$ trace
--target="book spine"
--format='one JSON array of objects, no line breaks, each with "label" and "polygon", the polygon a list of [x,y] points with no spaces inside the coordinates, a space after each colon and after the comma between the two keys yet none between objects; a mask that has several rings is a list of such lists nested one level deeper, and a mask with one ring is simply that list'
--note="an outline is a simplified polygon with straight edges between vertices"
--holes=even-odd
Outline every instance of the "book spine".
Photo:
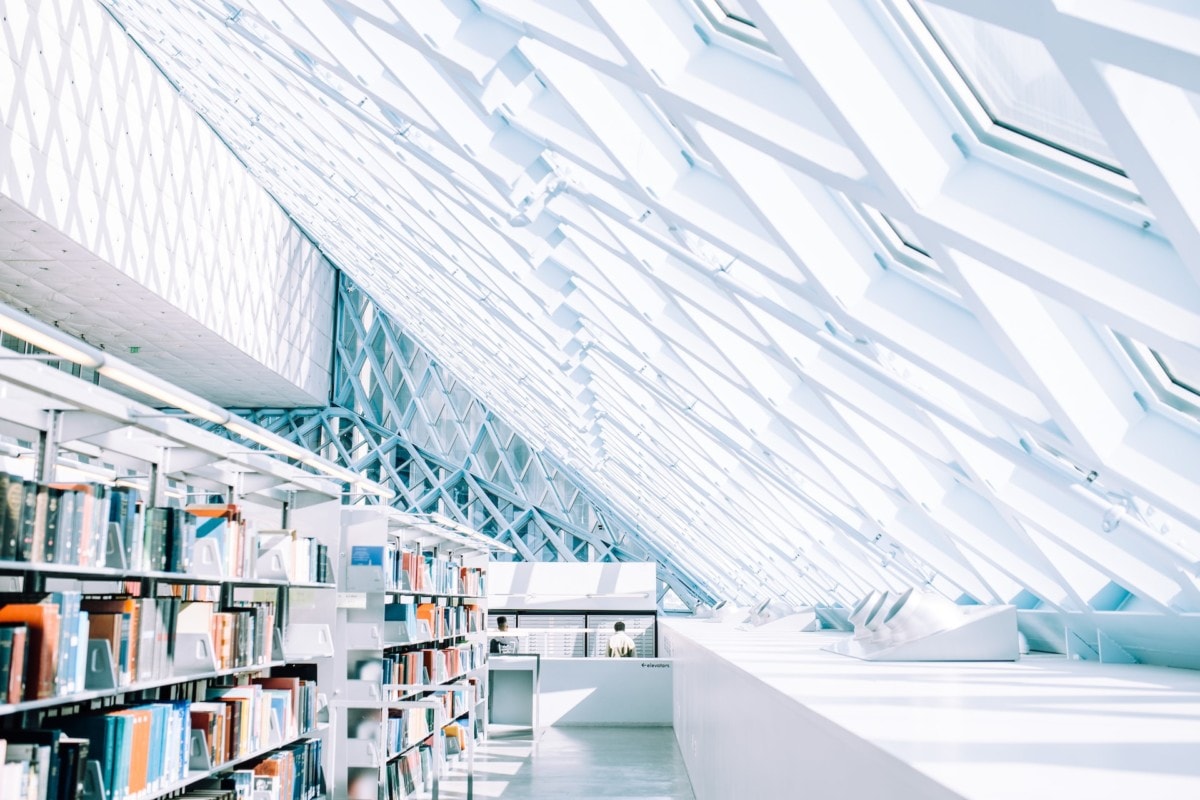
[{"label": "book spine", "polygon": [[22,481],[22,505],[21,528],[19,536],[19,551],[16,556],[18,560],[29,562],[33,560],[33,553],[35,526],[37,519],[38,484],[31,480]]},{"label": "book spine", "polygon": [[73,653],[74,665],[74,691],[83,691],[86,685],[87,661],[87,646],[90,630],[90,614],[85,611],[78,611],[76,627],[76,646]]},{"label": "book spine", "polygon": [[86,497],[82,492],[72,490],[70,493],[72,498],[70,519],[65,531],[65,535],[59,535],[59,561],[67,563],[80,564],[80,550],[79,545],[82,527],[85,519]]},{"label": "book spine", "polygon": [[139,617],[137,655],[137,681],[147,681],[154,677],[155,664],[154,655],[156,648],[156,616],[153,598],[139,601]]},{"label": "book spine", "polygon": [[20,548],[21,523],[24,497],[23,480],[9,474],[6,478],[4,498],[4,532],[2,550],[0,550],[0,558],[7,560],[14,560],[20,555]]},{"label": "book spine", "polygon": [[[6,694],[4,702],[14,702],[10,686],[13,666],[13,649],[15,629],[10,627],[0,628],[0,687],[4,687]],[[19,702],[19,697],[15,702]]]},{"label": "book spine", "polygon": [[53,562],[57,560],[57,541],[61,533],[64,491],[52,487],[47,490],[47,507],[44,538],[41,556],[41,560],[48,562]]},{"label": "book spine", "polygon": [[88,547],[91,564],[103,566],[106,562],[106,542],[108,538],[108,525],[111,515],[111,493],[108,487],[102,484],[93,484],[92,488],[93,498],[93,503],[91,523],[89,527],[91,534]]},{"label": "book spine", "polygon": [[26,678],[29,661],[29,629],[25,626],[15,626],[13,630],[13,638],[11,652],[11,664],[9,680],[7,684],[8,702],[13,703],[21,702],[26,697]]}]

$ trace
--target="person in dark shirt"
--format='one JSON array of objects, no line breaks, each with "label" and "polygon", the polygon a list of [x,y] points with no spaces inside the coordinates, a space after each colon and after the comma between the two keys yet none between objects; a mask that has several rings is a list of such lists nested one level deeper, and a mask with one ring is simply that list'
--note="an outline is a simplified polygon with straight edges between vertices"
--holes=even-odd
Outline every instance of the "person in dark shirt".
[{"label": "person in dark shirt", "polygon": [[[489,653],[493,655],[509,655],[517,652],[517,641],[515,637],[509,636],[492,636],[489,641]],[[498,632],[503,633],[509,631],[507,618],[504,616],[497,617],[497,628]]]}]

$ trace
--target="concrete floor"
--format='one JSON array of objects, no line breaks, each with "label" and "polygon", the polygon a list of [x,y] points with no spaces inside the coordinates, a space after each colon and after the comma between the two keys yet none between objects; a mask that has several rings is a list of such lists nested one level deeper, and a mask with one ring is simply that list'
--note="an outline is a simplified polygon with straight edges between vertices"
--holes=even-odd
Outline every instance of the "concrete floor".
[{"label": "concrete floor", "polygon": [[[497,729],[476,754],[474,796],[479,800],[558,800],[594,798],[622,798],[626,800],[694,800],[694,795],[671,727],[553,727],[544,729],[535,746],[528,727],[509,733]],[[453,775],[441,785],[441,796],[446,800],[465,800],[465,780]]]}]

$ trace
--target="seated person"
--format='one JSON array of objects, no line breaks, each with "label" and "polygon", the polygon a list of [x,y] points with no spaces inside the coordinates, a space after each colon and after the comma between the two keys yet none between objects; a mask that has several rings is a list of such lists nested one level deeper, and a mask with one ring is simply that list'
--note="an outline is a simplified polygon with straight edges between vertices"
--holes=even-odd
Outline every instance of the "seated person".
[{"label": "seated person", "polygon": [[[489,653],[493,655],[508,655],[515,654],[518,650],[516,637],[508,636],[494,636],[489,639]],[[507,618],[504,616],[497,617],[497,628],[500,633],[509,631]]]}]

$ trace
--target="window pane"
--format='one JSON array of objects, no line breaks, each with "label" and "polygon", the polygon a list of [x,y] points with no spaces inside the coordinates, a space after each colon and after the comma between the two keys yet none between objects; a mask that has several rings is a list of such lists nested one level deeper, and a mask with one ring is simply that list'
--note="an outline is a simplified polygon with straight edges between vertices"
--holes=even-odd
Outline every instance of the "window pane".
[{"label": "window pane", "polygon": [[747,10],[739,0],[693,0],[713,27],[718,31],[763,50],[771,51],[762,32],[758,28]]},{"label": "window pane", "polygon": [[1195,395],[1200,396],[1200,364],[1191,364],[1174,359],[1168,359],[1156,351],[1152,351],[1154,356],[1172,383],[1181,389]]},{"label": "window pane", "polygon": [[1043,44],[1038,40],[922,0],[910,0],[929,26],[934,35],[994,122],[1009,129],[1117,172],[1121,172],[1114,155]]},{"label": "window pane", "polygon": [[883,217],[887,223],[895,232],[903,244],[910,248],[927,257],[931,256],[928,252],[919,242],[915,234],[909,226],[897,219],[883,215]]},{"label": "window pane", "polygon": [[733,20],[752,27],[756,27],[749,14],[739,0],[717,0],[717,4],[725,15]]}]

